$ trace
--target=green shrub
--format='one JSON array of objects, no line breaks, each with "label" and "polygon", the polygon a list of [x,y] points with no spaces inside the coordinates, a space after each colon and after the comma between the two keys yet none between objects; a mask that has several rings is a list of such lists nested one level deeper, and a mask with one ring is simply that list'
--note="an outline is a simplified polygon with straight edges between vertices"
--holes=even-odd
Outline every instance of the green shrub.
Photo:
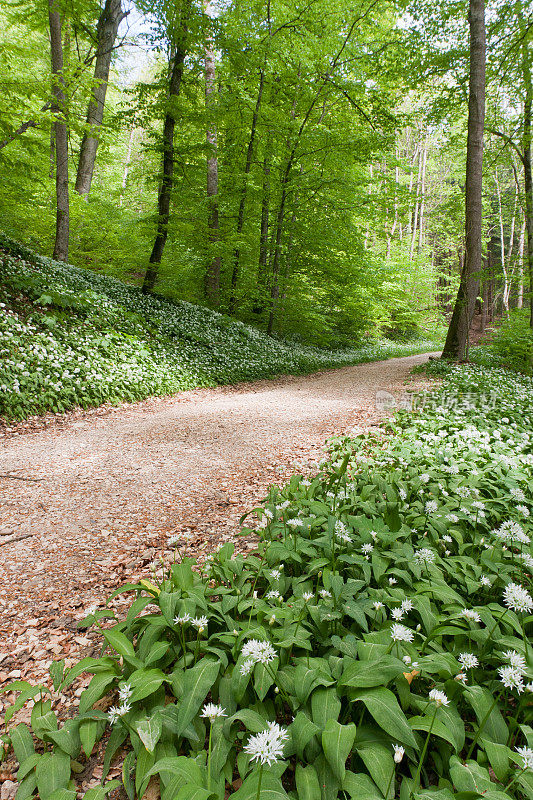
[{"label": "green shrub", "polygon": [[490,343],[489,348],[498,362],[502,365],[528,375],[532,375],[533,367],[533,330],[529,324],[529,310],[511,311],[509,318],[501,323]]}]

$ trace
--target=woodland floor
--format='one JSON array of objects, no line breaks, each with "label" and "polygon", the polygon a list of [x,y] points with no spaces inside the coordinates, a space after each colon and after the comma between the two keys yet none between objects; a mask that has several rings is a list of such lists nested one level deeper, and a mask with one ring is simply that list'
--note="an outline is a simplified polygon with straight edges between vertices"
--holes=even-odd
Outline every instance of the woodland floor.
[{"label": "woodland floor", "polygon": [[[188,534],[185,552],[201,559],[219,544],[231,540],[242,550],[255,548],[255,537],[238,537],[240,515],[257,506],[273,483],[281,484],[295,471],[306,473],[315,469],[327,437],[376,424],[382,415],[375,405],[376,392],[383,388],[398,397],[421,384],[409,378],[411,368],[429,359],[423,354],[294,377],[188,392],[115,408],[109,407],[35,419],[0,428],[0,686],[14,679],[46,680],[50,660],[65,658],[67,666],[93,651],[95,635],[76,628],[88,605],[104,602],[106,596],[121,584],[149,576],[148,565],[162,555],[169,556],[168,534]],[[0,695],[0,716],[7,699]]]}]

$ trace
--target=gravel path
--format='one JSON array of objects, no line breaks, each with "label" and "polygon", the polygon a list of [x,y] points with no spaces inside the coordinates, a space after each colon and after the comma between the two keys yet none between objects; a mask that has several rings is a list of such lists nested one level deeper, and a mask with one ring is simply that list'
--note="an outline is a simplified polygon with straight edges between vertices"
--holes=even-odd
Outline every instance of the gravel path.
[{"label": "gravel path", "polygon": [[[400,396],[412,367],[426,361],[429,355],[418,355],[297,377],[185,393],[169,398],[153,399],[102,414],[79,412],[60,423],[28,433],[25,425],[17,426],[0,441],[0,638],[5,638],[6,648],[0,655],[0,681],[23,676],[42,677],[51,658],[74,657],[90,641],[75,631],[76,621],[91,602],[101,602],[110,588],[147,573],[147,564],[167,550],[166,534],[188,534],[187,552],[201,557],[218,542],[236,539],[239,516],[259,502],[271,483],[282,483],[300,464],[303,471],[312,470],[327,436],[376,423],[379,415],[374,403],[377,390],[384,389]],[[241,547],[254,546],[240,539]]]}]

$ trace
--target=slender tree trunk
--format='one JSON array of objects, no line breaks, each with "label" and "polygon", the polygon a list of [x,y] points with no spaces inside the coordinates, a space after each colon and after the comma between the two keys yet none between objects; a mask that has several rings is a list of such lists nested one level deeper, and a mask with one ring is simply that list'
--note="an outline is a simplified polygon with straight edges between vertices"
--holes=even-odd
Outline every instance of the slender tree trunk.
[{"label": "slender tree trunk", "polygon": [[281,197],[276,220],[275,237],[273,249],[270,301],[270,306],[267,327],[267,333],[270,337],[272,333],[279,294],[279,273],[281,249],[281,243],[285,208],[290,169],[293,160],[290,160],[283,176]]},{"label": "slender tree trunk", "polygon": [[260,314],[264,311],[268,284],[269,229],[270,209],[270,176],[271,164],[270,139],[267,143],[267,148],[263,163],[263,178],[261,212],[258,270],[256,296],[253,307],[253,313]]},{"label": "slender tree trunk", "polygon": [[530,305],[530,327],[533,327],[533,188],[532,165],[532,126],[533,104],[533,91],[530,61],[529,57],[527,36],[525,36],[522,45],[522,67],[525,89],[524,114],[523,156],[525,193],[525,207],[527,238],[526,260],[529,277]]},{"label": "slender tree trunk", "polygon": [[169,86],[168,109],[165,116],[163,134],[162,178],[158,195],[158,222],[155,240],[149,261],[142,288],[143,293],[149,293],[153,291],[167,238],[170,213],[170,204],[173,181],[174,161],[174,148],[175,110],[172,103],[179,94],[182,80],[184,63],[186,53],[187,11],[185,11],[181,26],[180,35],[172,61],[172,66]]},{"label": "slender tree trunk", "polygon": [[[366,251],[368,248],[368,240],[370,232],[370,222],[372,210],[369,203],[369,209],[367,225],[366,230],[363,247]],[[373,191],[373,176],[374,178],[373,169],[373,165],[371,162],[369,166],[370,179],[368,187],[368,191],[369,199],[372,195]]]},{"label": "slender tree trunk", "polygon": [[135,125],[132,125],[129,137],[128,143],[128,147],[124,164],[123,174],[120,197],[119,202],[119,206],[122,206],[127,183],[130,165],[133,146],[133,142],[135,131]]},{"label": "slender tree trunk", "polygon": [[449,328],[443,353],[443,358],[462,359],[468,356],[468,335],[474,311],[479,281],[482,269],[482,177],[483,139],[485,108],[485,85],[486,45],[484,0],[470,0],[469,7],[470,49],[470,65],[465,199],[465,260],[457,297]]},{"label": "slender tree trunk", "polygon": [[[250,135],[246,155],[243,185],[239,205],[237,223],[237,237],[240,237],[244,224],[244,216],[248,185],[248,178],[252,164],[257,125],[261,105],[264,86],[264,71],[261,69],[258,93],[256,103],[253,114]],[[230,313],[234,313],[236,300],[236,290],[239,273],[240,261],[240,245],[238,244],[234,251],[234,259],[231,283],[231,291],[229,309]]]},{"label": "slender tree trunk", "polygon": [[421,190],[420,195],[419,227],[418,252],[420,252],[422,248],[424,239],[424,224],[425,206],[426,184],[426,173],[428,149],[428,136],[426,132],[423,146],[422,157],[422,171],[420,183]]},{"label": "slender tree trunk", "polygon": [[[395,145],[395,157],[396,161],[395,166],[394,204],[393,202],[394,212],[394,218],[390,233],[387,237],[387,245],[386,260],[388,261],[390,258],[391,247],[393,238],[398,225],[398,199],[399,177],[399,168],[398,164],[399,158],[399,149],[398,145]],[[401,238],[401,224],[400,226],[400,240]]]},{"label": "slender tree trunk", "polygon": [[496,166],[494,177],[496,188],[498,203],[499,218],[500,238],[500,256],[503,281],[502,304],[505,315],[509,317],[509,302],[510,286],[507,269],[507,263],[505,250],[504,227],[501,191],[498,176],[498,171]]},{"label": "slender tree trunk", "polygon": [[[220,302],[220,278],[222,263],[221,255],[212,254],[219,241],[220,236],[219,227],[218,177],[217,130],[213,112],[216,99],[216,73],[214,44],[212,35],[208,34],[206,41],[204,54],[205,90],[205,102],[209,120],[206,132],[206,140],[208,149],[207,162],[207,185],[208,225],[209,258],[205,276],[205,297],[213,304],[218,306]],[[210,5],[210,0],[204,0],[204,12],[209,17]]]},{"label": "slender tree trunk", "polygon": [[60,261],[68,261],[69,231],[69,196],[68,173],[68,152],[67,111],[66,104],[62,41],[61,33],[62,29],[62,22],[59,11],[55,10],[55,0],[49,0],[49,18],[51,53],[52,77],[53,83],[52,87],[53,97],[52,110],[55,116],[54,129],[55,148],[56,198],[56,233],[53,258]]},{"label": "slender tree trunk", "polygon": [[413,260],[415,243],[418,225],[418,221],[420,197],[423,151],[419,149],[418,158],[418,172],[416,190],[416,200],[413,215],[413,219],[411,235],[411,240],[409,256],[411,262]]},{"label": "slender tree trunk", "polygon": [[86,119],[87,128],[82,139],[75,186],[76,191],[83,196],[87,196],[90,191],[103,116],[112,55],[119,26],[127,14],[123,12],[121,0],[106,0],[105,5],[99,17],[96,30],[97,38],[97,49],[91,97],[88,107]]},{"label": "slender tree trunk", "polygon": [[524,218],[520,234],[518,249],[519,268],[519,279],[517,303],[517,309],[523,309],[524,289],[524,249],[525,239],[526,221],[524,216]]}]

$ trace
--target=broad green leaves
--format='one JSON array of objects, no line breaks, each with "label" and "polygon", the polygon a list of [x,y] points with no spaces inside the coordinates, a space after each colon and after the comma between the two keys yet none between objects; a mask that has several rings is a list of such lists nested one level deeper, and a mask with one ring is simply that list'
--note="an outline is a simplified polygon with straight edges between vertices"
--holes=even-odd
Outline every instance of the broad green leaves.
[{"label": "broad green leaves", "polygon": [[364,690],[359,690],[352,695],[355,702],[360,702],[364,704],[380,728],[391,736],[394,741],[417,748],[417,742],[409,725],[407,718],[399,705],[394,693],[383,687]]},{"label": "broad green leaves", "polygon": [[322,744],[325,756],[333,773],[339,780],[342,784],[345,774],[345,763],[352,749],[356,734],[356,727],[353,723],[348,725],[342,725],[333,719],[329,719],[326,724],[322,733]]}]

